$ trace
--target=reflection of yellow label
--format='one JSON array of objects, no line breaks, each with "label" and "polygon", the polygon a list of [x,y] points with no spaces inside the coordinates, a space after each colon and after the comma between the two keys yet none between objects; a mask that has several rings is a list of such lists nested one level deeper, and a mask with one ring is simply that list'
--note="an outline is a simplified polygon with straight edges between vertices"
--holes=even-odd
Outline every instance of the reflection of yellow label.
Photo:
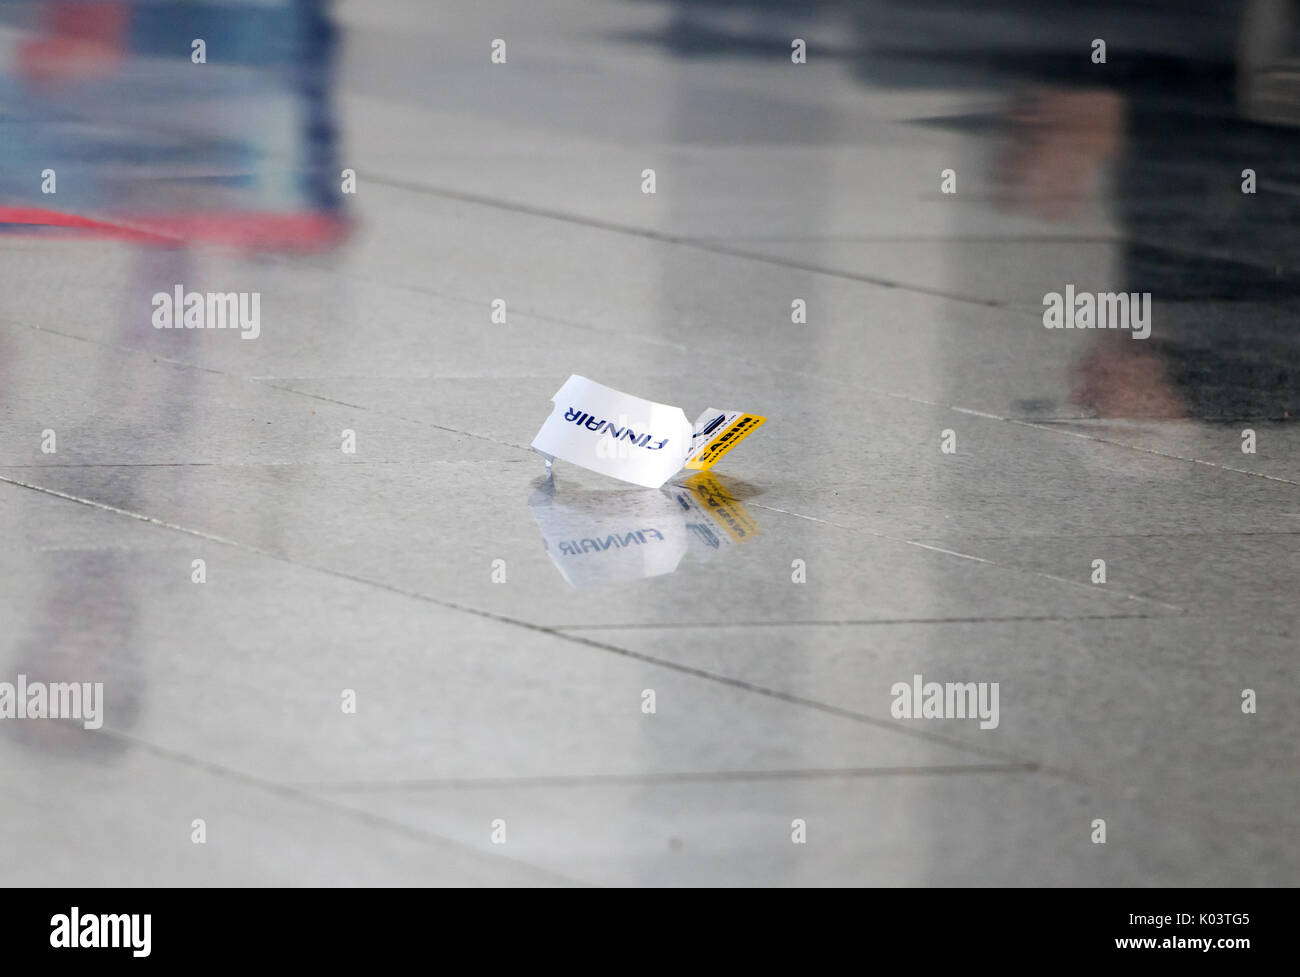
[{"label": "reflection of yellow label", "polygon": [[765,422],[765,417],[749,414],[742,414],[712,439],[692,458],[685,463],[685,469],[707,470],[736,445]]},{"label": "reflection of yellow label", "polygon": [[705,472],[701,472],[684,483],[684,487],[690,490],[703,508],[727,533],[735,542],[743,542],[760,533],[758,524],[742,505],[728,494],[715,475]]}]

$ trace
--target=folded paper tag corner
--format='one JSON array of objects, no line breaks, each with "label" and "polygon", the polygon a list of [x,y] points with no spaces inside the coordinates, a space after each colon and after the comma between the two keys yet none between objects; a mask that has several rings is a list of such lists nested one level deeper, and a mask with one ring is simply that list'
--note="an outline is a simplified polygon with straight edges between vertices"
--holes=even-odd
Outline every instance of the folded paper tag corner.
[{"label": "folded paper tag corner", "polygon": [[765,422],[765,417],[745,412],[709,408],[697,420],[688,458],[684,465],[685,469],[704,471],[713,467],[722,457]]},{"label": "folded paper tag corner", "polygon": [[544,456],[553,456],[588,469],[645,487],[657,488],[683,470],[706,470],[763,422],[765,418],[737,411],[708,410],[693,427],[680,408],[657,403],[617,391],[578,375],[571,375],[552,399],[553,409],[530,446]]}]

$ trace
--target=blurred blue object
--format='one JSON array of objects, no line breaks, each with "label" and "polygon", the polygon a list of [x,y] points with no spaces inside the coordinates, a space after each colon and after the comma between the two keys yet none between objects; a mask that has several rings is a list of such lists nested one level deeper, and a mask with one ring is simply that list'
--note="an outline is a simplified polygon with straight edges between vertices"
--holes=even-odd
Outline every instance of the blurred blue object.
[{"label": "blurred blue object", "polygon": [[346,232],[337,161],[337,131],[331,97],[337,37],[322,0],[283,0],[255,5],[204,0],[183,4],[150,0],[19,0],[0,11],[0,223],[9,230],[62,229],[164,243],[208,242],[252,249],[313,249],[335,245]]}]

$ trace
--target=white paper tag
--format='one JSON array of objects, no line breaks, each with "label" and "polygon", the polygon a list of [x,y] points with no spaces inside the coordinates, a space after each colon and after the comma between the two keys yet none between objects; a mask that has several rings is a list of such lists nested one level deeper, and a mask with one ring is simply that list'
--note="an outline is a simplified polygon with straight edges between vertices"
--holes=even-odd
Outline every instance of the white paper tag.
[{"label": "white paper tag", "polygon": [[657,488],[680,471],[688,458],[694,430],[681,409],[632,396],[573,374],[553,397],[553,410],[530,446],[541,453],[644,487]]}]

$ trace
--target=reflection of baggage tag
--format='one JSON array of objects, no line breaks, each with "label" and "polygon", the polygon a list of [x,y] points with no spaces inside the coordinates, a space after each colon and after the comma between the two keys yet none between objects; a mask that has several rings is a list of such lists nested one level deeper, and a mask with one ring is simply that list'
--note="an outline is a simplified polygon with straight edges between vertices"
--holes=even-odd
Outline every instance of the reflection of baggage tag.
[{"label": "reflection of baggage tag", "polygon": [[685,512],[687,529],[691,531],[692,549],[703,562],[709,560],[718,552],[734,545],[746,542],[759,534],[758,524],[739,501],[730,496],[715,476],[707,472],[700,472],[674,491],[674,496]]},{"label": "reflection of baggage tag", "polygon": [[673,499],[662,493],[622,492],[596,493],[589,497],[575,496],[558,501],[551,490],[538,490],[528,502],[540,529],[548,555],[571,587],[582,588],[605,582],[632,580],[675,572],[687,548],[687,531],[682,511]]},{"label": "reflection of baggage tag", "polygon": [[696,494],[684,487],[673,486],[672,497],[680,506],[691,550],[700,561],[709,561],[719,551],[731,545],[731,541],[722,531],[702,505]]}]

